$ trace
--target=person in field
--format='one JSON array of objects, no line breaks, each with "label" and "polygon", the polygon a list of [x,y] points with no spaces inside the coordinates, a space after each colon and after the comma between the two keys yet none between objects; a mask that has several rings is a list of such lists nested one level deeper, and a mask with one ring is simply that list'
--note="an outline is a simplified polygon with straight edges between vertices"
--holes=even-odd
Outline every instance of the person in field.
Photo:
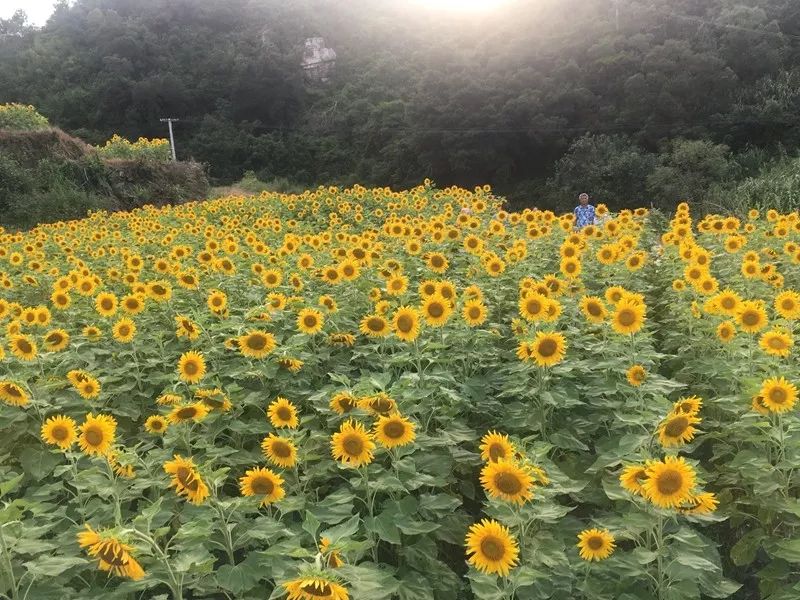
[{"label": "person in field", "polygon": [[594,224],[595,220],[595,207],[589,203],[589,196],[586,192],[579,195],[579,205],[574,210],[575,219],[574,224],[574,229],[579,230],[588,225]]}]

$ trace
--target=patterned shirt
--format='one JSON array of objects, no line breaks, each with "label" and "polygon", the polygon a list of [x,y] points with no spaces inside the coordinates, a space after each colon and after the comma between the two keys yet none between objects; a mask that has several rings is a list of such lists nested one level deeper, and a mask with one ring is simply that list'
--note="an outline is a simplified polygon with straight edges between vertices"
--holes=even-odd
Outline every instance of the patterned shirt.
[{"label": "patterned shirt", "polygon": [[595,215],[595,210],[594,206],[588,204],[584,206],[582,205],[577,206],[574,210],[575,218],[575,228],[580,229],[588,225],[592,225],[594,223]]}]

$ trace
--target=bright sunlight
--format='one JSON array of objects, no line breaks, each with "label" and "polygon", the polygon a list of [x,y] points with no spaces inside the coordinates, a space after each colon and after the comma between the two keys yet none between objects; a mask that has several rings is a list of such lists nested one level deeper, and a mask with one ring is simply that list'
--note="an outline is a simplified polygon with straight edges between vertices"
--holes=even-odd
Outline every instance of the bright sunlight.
[{"label": "bright sunlight", "polygon": [[509,0],[415,0],[415,3],[434,10],[443,10],[465,12],[487,11],[492,10],[507,4]]}]

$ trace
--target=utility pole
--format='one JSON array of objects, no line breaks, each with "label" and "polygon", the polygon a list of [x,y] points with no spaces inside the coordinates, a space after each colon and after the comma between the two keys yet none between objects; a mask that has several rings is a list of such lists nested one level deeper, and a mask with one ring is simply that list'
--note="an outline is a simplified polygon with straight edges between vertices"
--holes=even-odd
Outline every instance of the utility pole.
[{"label": "utility pole", "polygon": [[172,160],[177,161],[176,156],[174,139],[172,123],[180,120],[176,118],[162,118],[159,122],[167,122],[169,130],[170,144]]}]

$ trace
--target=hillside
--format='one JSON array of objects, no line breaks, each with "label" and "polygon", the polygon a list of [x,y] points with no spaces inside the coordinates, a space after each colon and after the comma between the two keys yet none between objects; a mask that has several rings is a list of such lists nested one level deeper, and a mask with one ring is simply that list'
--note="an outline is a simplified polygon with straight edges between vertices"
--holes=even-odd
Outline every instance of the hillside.
[{"label": "hillside", "polygon": [[144,204],[163,205],[204,198],[208,190],[208,181],[201,165],[194,162],[169,162],[149,160],[103,159],[93,147],[57,128],[49,128],[34,130],[0,130],[0,225],[17,227],[30,226],[43,222],[83,218],[89,210],[128,210]]}]

